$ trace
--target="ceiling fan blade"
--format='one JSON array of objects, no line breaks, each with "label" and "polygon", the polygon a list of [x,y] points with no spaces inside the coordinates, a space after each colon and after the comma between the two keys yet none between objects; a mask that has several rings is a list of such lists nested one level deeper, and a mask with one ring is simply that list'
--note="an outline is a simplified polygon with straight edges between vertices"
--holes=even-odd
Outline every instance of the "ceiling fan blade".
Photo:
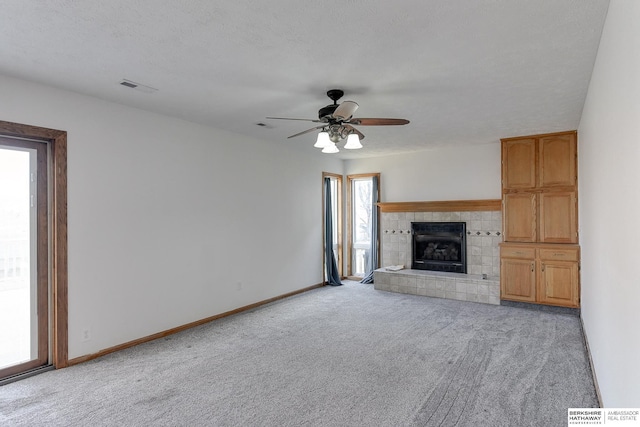
[{"label": "ceiling fan blade", "polygon": [[352,117],[355,112],[359,106],[356,102],[350,101],[344,101],[336,108],[332,115],[334,119],[339,120],[347,120]]},{"label": "ceiling fan blade", "polygon": [[343,124],[343,127],[354,133],[358,135],[360,140],[362,140],[366,137],[361,132],[352,126],[347,124]]},{"label": "ceiling fan blade", "polygon": [[410,121],[405,119],[381,118],[355,118],[348,121],[350,124],[368,126],[377,126],[400,125],[404,125],[410,123]]},{"label": "ceiling fan blade", "polygon": [[325,127],[325,125],[321,125],[323,126],[318,126],[304,131],[290,136],[287,139],[292,138],[308,133],[312,132],[318,129],[321,129]]},{"label": "ceiling fan blade", "polygon": [[288,120],[306,121],[315,122],[322,122],[321,120],[313,119],[309,119],[291,118],[273,117],[266,117],[266,119]]}]

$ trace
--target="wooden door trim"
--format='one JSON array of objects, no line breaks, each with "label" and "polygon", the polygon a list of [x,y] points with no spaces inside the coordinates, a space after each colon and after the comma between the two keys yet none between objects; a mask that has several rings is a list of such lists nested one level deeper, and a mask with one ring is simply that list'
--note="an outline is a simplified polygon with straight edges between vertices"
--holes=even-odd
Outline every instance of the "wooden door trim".
[{"label": "wooden door trim", "polygon": [[50,246],[52,251],[51,262],[51,285],[53,294],[52,303],[53,316],[52,363],[57,368],[63,368],[68,366],[68,268],[67,233],[67,131],[58,130],[4,121],[0,121],[0,135],[40,140],[48,143],[51,155],[50,162],[51,169],[50,178],[51,198],[50,203],[52,220],[50,233],[51,239]]}]

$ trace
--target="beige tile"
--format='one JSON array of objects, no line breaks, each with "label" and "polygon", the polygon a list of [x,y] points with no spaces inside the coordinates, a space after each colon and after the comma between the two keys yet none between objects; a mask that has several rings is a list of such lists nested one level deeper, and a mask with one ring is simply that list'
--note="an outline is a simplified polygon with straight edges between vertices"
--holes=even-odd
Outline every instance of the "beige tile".
[{"label": "beige tile", "polygon": [[477,295],[478,293],[478,285],[474,283],[468,283],[466,286],[466,293],[469,294]]}]

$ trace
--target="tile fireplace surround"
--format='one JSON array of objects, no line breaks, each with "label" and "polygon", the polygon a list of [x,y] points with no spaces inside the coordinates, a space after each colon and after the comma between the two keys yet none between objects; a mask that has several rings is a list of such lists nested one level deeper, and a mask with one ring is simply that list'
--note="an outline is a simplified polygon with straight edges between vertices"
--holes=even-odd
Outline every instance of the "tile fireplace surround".
[{"label": "tile fireplace surround", "polygon": [[[381,268],[374,272],[374,288],[378,290],[493,304],[500,304],[500,286],[499,282],[500,268],[499,244],[502,240],[502,219],[499,200],[483,201],[387,203],[380,203],[381,212],[380,216]],[[467,234],[467,274],[416,270],[411,270],[411,222],[465,222]],[[398,271],[386,271],[385,266],[402,265],[406,268]]]}]

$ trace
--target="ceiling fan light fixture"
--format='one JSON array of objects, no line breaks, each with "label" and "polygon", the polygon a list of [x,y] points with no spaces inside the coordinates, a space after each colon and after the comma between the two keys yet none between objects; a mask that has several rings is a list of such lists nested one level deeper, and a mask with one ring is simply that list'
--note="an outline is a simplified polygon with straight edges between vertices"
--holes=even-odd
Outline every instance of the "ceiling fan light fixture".
[{"label": "ceiling fan light fixture", "polygon": [[314,145],[315,148],[323,148],[327,147],[331,143],[328,132],[324,131],[322,131],[318,134],[316,142]]},{"label": "ceiling fan light fixture", "polygon": [[360,139],[358,135],[354,133],[350,133],[347,138],[347,141],[344,147],[346,149],[359,149],[363,147],[361,143],[360,144]]},{"label": "ceiling fan light fixture", "polygon": [[318,119],[309,119],[278,117],[267,117],[268,119],[309,121],[322,124],[287,137],[292,138],[320,130],[315,143],[314,147],[321,148],[323,153],[338,153],[337,143],[345,143],[344,148],[351,150],[363,148],[360,140],[365,138],[364,134],[353,126],[382,126],[405,125],[409,123],[408,119],[385,118],[354,118],[353,115],[358,108],[358,104],[353,101],[344,101],[338,105],[338,101],[345,93],[339,89],[332,89],[327,91],[327,95],[334,103],[321,108],[318,113]]},{"label": "ceiling fan light fixture", "polygon": [[323,148],[322,153],[332,154],[340,152],[339,151],[339,150],[336,145],[336,144],[330,141],[329,140],[329,144],[327,146]]}]

